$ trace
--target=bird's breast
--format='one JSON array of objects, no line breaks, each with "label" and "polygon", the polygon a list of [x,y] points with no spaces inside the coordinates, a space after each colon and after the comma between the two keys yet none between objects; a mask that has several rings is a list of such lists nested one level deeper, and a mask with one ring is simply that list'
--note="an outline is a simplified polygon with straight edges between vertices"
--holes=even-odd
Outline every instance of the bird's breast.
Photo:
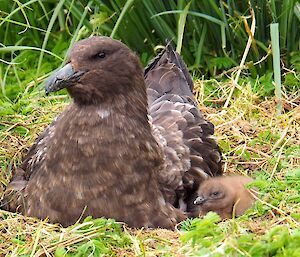
[{"label": "bird's breast", "polygon": [[91,109],[77,109],[71,110],[69,114],[64,116],[56,127],[54,132],[54,136],[50,138],[49,147],[45,161],[46,170],[52,173],[63,174],[93,174],[101,171],[102,174],[116,172],[124,169],[129,170],[142,168],[143,166],[152,168],[151,162],[156,163],[160,162],[161,158],[158,146],[153,136],[148,122],[142,123],[135,117],[132,118],[124,113],[119,113],[107,108],[93,108]]}]

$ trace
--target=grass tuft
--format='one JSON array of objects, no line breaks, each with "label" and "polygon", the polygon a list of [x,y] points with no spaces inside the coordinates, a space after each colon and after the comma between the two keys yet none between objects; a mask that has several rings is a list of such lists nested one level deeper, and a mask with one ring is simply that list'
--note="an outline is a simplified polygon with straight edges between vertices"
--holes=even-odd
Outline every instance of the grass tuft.
[{"label": "grass tuft", "polygon": [[[68,228],[64,228],[31,218],[26,218],[21,215],[0,211],[0,253],[12,256],[89,256],[189,256],[193,255],[208,256],[267,256],[295,256],[299,252],[300,220],[300,143],[299,128],[300,116],[299,97],[297,93],[283,94],[282,102],[284,109],[281,116],[276,115],[276,98],[261,97],[253,88],[251,78],[241,77],[239,83],[242,91],[237,89],[231,98],[227,109],[222,108],[231,90],[232,80],[221,82],[214,80],[195,80],[195,92],[200,108],[208,119],[215,124],[216,135],[223,153],[225,173],[248,175],[257,179],[250,186],[259,190],[258,198],[253,208],[249,210],[241,217],[230,220],[221,221],[215,213],[210,213],[205,217],[182,222],[175,231],[159,229],[150,230],[142,229],[138,230],[127,228],[124,224],[108,219],[87,219]],[[16,102],[1,100],[4,108],[0,108],[2,118],[0,122],[0,180],[2,193],[10,178],[12,169],[18,166],[26,151],[36,138],[58,113],[62,111],[71,100],[64,94],[46,97],[39,87],[29,84],[33,89],[19,96]]]}]

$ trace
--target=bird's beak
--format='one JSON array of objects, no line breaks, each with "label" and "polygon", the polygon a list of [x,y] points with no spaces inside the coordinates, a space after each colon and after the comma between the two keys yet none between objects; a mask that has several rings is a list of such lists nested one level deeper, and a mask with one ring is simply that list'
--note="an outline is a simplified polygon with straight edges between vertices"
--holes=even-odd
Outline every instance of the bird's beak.
[{"label": "bird's beak", "polygon": [[56,71],[47,79],[45,87],[45,92],[47,96],[50,92],[54,92],[74,85],[80,78],[85,72],[83,71],[74,71],[73,67],[72,67],[71,63],[68,63],[62,68]]},{"label": "bird's beak", "polygon": [[196,205],[200,205],[206,202],[208,200],[206,198],[202,196],[198,196],[194,201],[195,206]]}]

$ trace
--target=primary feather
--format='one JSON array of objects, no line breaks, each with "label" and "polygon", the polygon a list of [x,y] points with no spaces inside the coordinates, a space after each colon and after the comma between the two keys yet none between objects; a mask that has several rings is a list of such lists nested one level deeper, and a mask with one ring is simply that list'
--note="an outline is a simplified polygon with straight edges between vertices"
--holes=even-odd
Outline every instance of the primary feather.
[{"label": "primary feather", "polygon": [[154,129],[154,135],[162,148],[165,156],[164,168],[159,174],[159,179],[163,193],[167,201],[185,211],[189,211],[189,204],[194,197],[194,191],[198,188],[202,181],[211,176],[217,176],[222,174],[220,150],[213,136],[214,132],[214,128],[213,124],[204,119],[197,106],[193,93],[193,81],[182,59],[173,49],[169,43],[166,47],[145,70],[145,79],[147,87],[149,110],[152,120],[152,125]]}]

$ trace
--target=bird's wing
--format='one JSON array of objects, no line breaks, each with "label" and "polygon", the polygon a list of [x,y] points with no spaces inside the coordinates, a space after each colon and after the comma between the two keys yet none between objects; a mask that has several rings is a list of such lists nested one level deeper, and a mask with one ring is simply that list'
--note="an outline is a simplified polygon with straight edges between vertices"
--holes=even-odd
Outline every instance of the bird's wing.
[{"label": "bird's wing", "polygon": [[222,175],[221,162],[221,156],[219,148],[216,141],[213,136],[214,132],[214,128],[213,124],[204,119],[198,108],[192,92],[193,84],[191,77],[187,69],[180,56],[168,45],[162,53],[155,58],[145,70],[145,79],[147,87],[149,109],[154,136],[164,151],[165,157],[165,166],[160,175],[160,179],[162,190],[167,200],[174,205],[179,205],[178,201],[185,199],[192,195],[202,181],[210,176]]},{"label": "bird's wing", "polygon": [[56,117],[53,121],[39,136],[35,141],[33,145],[31,146],[20,167],[13,171],[12,178],[8,185],[4,195],[1,201],[1,208],[6,210],[15,212],[16,211],[23,212],[26,208],[24,198],[24,190],[30,177],[34,171],[38,170],[38,166],[42,163],[46,153],[47,149],[47,144],[48,140],[52,137],[54,133],[55,125],[60,117],[64,114],[63,113]]},{"label": "bird's wing", "polygon": [[24,174],[25,180],[29,180],[30,176],[32,176],[33,172],[37,170],[38,170],[38,166],[42,163],[45,157],[45,155],[47,151],[48,143],[49,139],[53,137],[55,128],[55,126],[60,118],[63,116],[66,111],[65,111],[56,117],[55,117],[51,124],[41,133],[30,148],[21,165],[20,168],[24,170],[25,172]]}]

